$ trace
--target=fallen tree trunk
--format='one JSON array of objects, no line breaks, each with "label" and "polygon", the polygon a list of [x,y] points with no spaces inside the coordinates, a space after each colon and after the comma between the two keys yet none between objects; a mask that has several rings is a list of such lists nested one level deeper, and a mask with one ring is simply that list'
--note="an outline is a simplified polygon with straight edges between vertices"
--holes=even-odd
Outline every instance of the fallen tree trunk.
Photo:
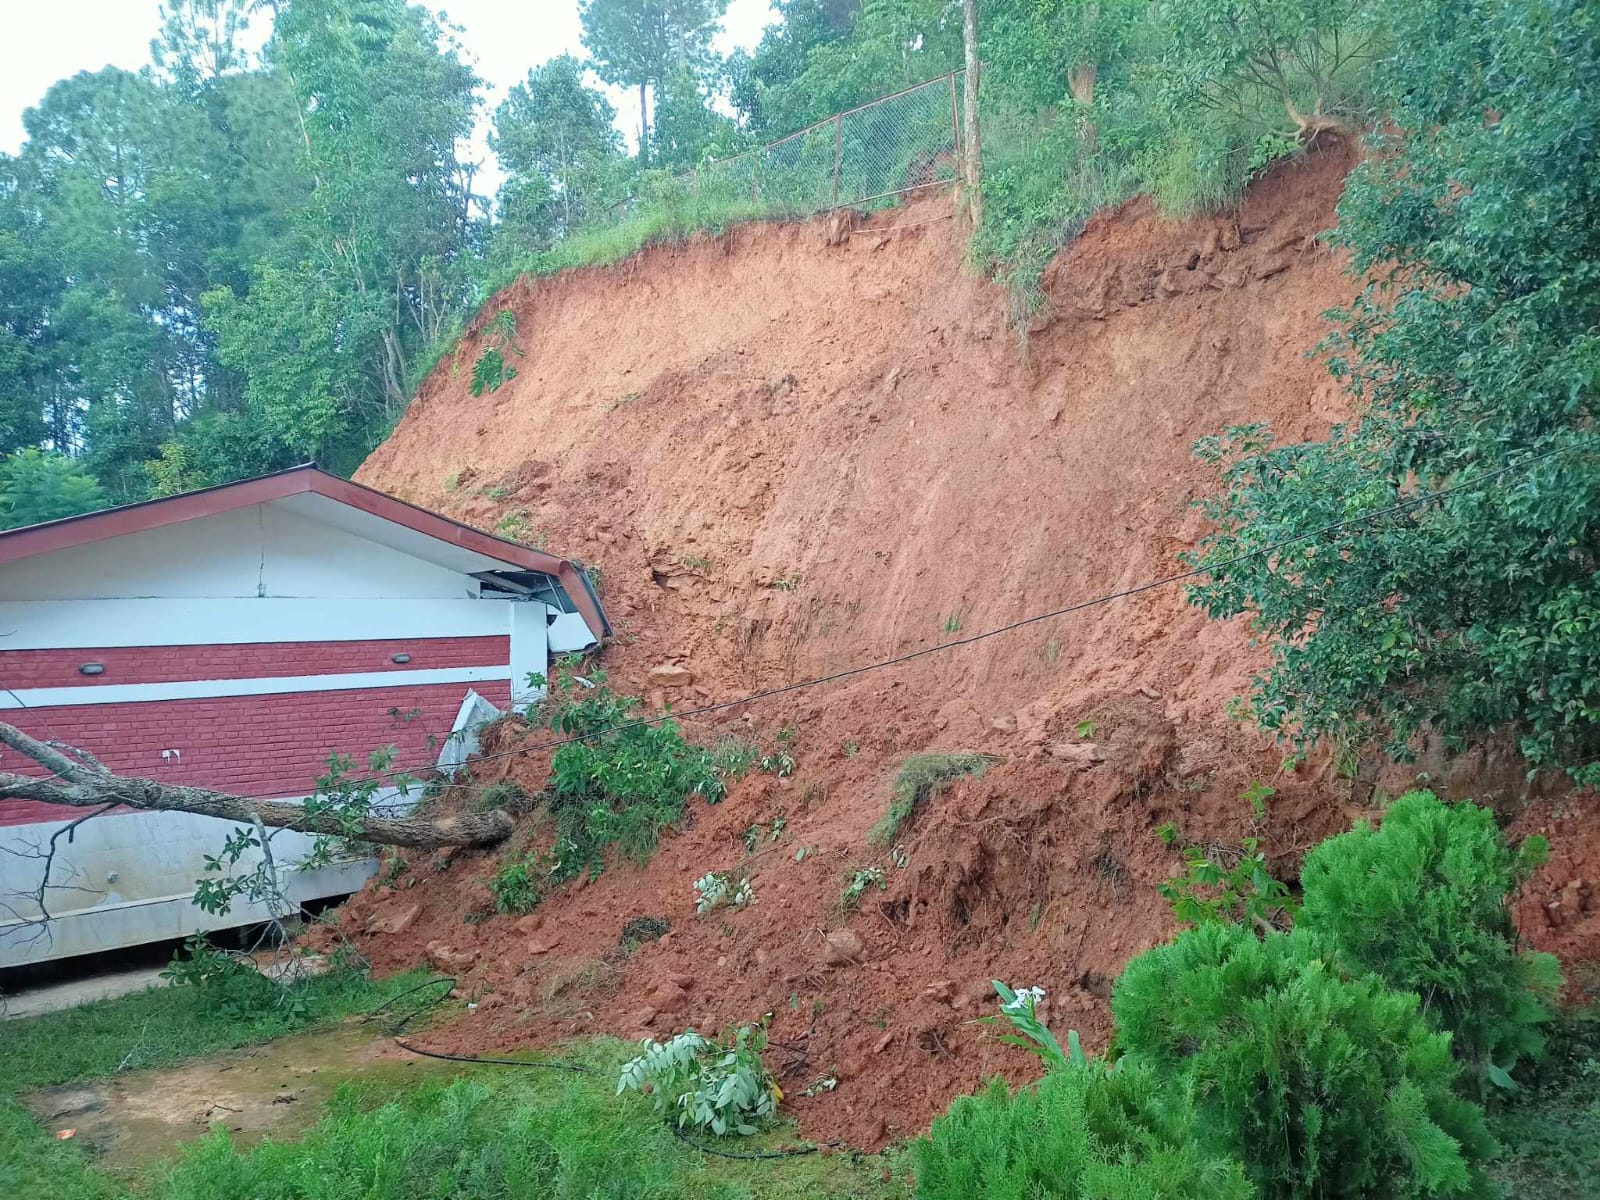
[{"label": "fallen tree trunk", "polygon": [[[203,788],[162,783],[146,779],[114,775],[89,753],[58,743],[43,743],[13,726],[0,721],[0,741],[52,772],[52,778],[0,773],[0,795],[82,808],[121,806],[144,811],[180,811],[248,824],[258,821],[267,826],[307,833],[349,837],[353,829],[335,814],[310,812],[295,803],[247,798]],[[362,816],[354,836],[376,843],[415,848],[486,845],[504,840],[514,829],[513,818],[499,809],[439,818]]]}]

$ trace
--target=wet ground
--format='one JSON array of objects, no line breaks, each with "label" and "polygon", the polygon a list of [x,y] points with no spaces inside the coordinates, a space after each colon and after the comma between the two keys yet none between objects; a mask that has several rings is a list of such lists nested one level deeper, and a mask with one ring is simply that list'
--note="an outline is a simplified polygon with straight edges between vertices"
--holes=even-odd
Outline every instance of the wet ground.
[{"label": "wet ground", "polygon": [[214,1124],[230,1130],[239,1144],[249,1144],[268,1136],[297,1137],[322,1117],[327,1102],[341,1082],[357,1079],[381,1088],[387,1076],[398,1086],[428,1073],[448,1073],[449,1065],[407,1054],[371,1025],[351,1023],[327,1031],[283,1038],[270,1043],[212,1056],[170,1069],[133,1072],[98,1081],[42,1089],[18,1097],[41,1124],[59,1137],[67,1130],[105,1169],[128,1173],[153,1159],[174,1156],[184,1143],[203,1137]]}]

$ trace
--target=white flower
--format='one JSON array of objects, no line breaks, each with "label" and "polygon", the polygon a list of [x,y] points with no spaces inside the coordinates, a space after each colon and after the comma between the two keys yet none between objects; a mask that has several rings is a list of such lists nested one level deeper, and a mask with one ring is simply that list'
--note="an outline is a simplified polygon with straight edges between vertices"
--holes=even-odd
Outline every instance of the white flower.
[{"label": "white flower", "polygon": [[1014,989],[1014,998],[1011,1002],[1002,1004],[1002,1009],[1007,1012],[1018,1013],[1024,1013],[1029,1011],[1046,998],[1046,991],[1041,987],[1033,986]]}]

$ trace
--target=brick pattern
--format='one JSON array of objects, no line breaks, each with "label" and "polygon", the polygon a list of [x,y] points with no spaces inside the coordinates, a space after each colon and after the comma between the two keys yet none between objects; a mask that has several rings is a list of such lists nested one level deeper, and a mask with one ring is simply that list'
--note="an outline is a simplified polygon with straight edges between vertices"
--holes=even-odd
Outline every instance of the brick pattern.
[{"label": "brick pattern", "polygon": [[[390,744],[398,748],[394,768],[421,768],[434,761],[469,687],[456,683],[262,696],[36,708],[8,713],[19,727],[41,739],[56,738],[92,751],[114,772],[260,797],[309,795],[334,752],[348,755],[364,770],[368,753]],[[78,810],[0,798],[0,826],[66,818]],[[505,708],[510,702],[509,680],[471,685],[494,704]],[[15,751],[0,750],[0,770],[29,774],[43,773]],[[390,710],[419,714],[410,720],[397,720]],[[162,760],[162,749],[180,750],[179,758]]]},{"label": "brick pattern", "polygon": [[[503,665],[510,661],[509,636],[346,641],[297,642],[151,647],[120,647],[73,649],[0,650],[0,684],[13,689],[273,677]],[[80,665],[93,662],[106,667],[101,675],[85,676],[79,672]],[[391,660],[395,654],[408,654],[411,661],[398,665]]]}]

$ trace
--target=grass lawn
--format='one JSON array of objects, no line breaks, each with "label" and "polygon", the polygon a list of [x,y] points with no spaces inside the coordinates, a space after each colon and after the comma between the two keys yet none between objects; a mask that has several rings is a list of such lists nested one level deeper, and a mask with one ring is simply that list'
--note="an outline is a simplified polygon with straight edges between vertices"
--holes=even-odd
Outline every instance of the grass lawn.
[{"label": "grass lawn", "polygon": [[[889,1159],[833,1155],[738,1161],[707,1156],[678,1139],[644,1099],[615,1094],[617,1070],[633,1048],[605,1038],[579,1045],[570,1052],[595,1074],[485,1067],[450,1080],[436,1076],[397,1088],[392,1076],[350,1082],[339,1087],[318,1124],[302,1137],[238,1148],[225,1130],[215,1128],[172,1160],[150,1164],[133,1178],[99,1169],[74,1141],[55,1141],[14,1099],[19,1092],[143,1069],[170,1067],[207,1054],[327,1026],[377,1005],[420,981],[416,975],[375,982],[347,973],[307,982],[296,1013],[225,1014],[197,988],[171,987],[108,1000],[74,1010],[0,1024],[0,1199],[13,1200],[471,1200],[505,1197],[646,1198],[880,1200],[907,1195],[905,1183],[885,1181]],[[779,1131],[767,1137],[725,1140],[726,1149],[746,1153],[794,1144]]]}]

